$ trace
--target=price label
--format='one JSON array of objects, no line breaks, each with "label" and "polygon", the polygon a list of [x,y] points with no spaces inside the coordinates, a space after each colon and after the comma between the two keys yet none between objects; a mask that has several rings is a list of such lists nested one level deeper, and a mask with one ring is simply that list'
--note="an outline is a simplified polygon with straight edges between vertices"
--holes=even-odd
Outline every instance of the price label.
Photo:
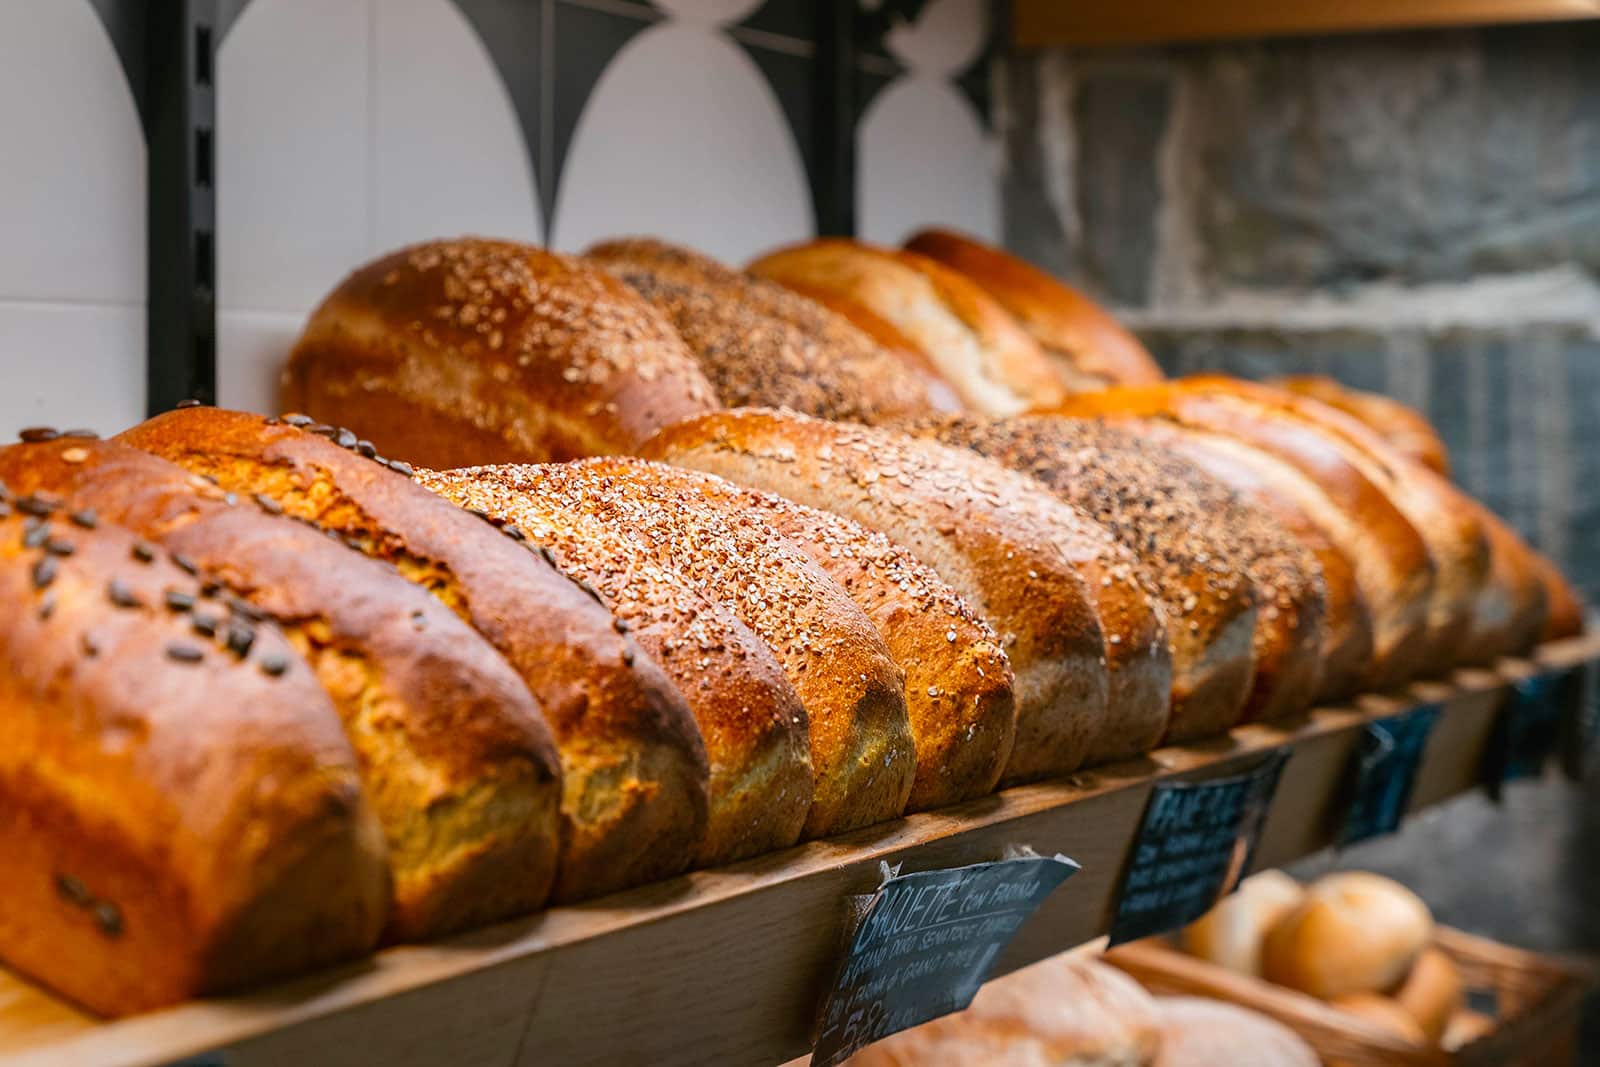
[{"label": "price label", "polygon": [[997,956],[1046,897],[1079,868],[1074,861],[1058,856],[1010,859],[960,868],[927,871],[888,878],[870,901],[824,1007],[811,1065],[821,1067],[839,1064],[864,1046],[897,1032],[967,1007],[988,975]]},{"label": "price label", "polygon": [[1280,749],[1258,766],[1241,775],[1198,783],[1162,782],[1154,785],[1120,888],[1109,940],[1113,945],[1169,931],[1197,919],[1234,888],[1247,871],[1288,753]]},{"label": "price label", "polygon": [[1402,714],[1368,722],[1363,728],[1348,790],[1350,799],[1338,837],[1339,844],[1346,845],[1395,832],[1404,819],[1424,751],[1441,708],[1436,704],[1422,704]]},{"label": "price label", "polygon": [[1540,776],[1549,758],[1562,742],[1564,732],[1573,728],[1573,719],[1583,717],[1585,690],[1583,672],[1580,665],[1543,672],[1515,680],[1510,686],[1496,722],[1495,732],[1485,759],[1484,784],[1490,796],[1497,801],[1501,799],[1505,783],[1513,780]]}]

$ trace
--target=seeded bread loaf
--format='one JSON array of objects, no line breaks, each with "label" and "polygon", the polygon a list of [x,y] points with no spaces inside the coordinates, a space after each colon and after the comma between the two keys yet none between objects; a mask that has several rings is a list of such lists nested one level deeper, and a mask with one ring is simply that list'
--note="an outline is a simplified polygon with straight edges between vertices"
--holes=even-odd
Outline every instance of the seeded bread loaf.
[{"label": "seeded bread loaf", "polygon": [[[0,478],[19,492],[61,496],[161,545],[184,564],[209,570],[220,603],[198,605],[187,621],[199,636],[216,635],[232,650],[252,648],[256,621],[276,620],[332,698],[361,766],[363,787],[384,826],[394,894],[386,933],[390,939],[418,939],[536,908],[547,898],[556,862],[560,793],[559,765],[549,731],[527,689],[501,657],[437,600],[400,578],[390,566],[366,559],[305,525],[280,518],[154,456],[110,442],[61,440],[0,449]],[[145,598],[113,588],[108,595],[132,603]]]},{"label": "seeded bread loaf", "polygon": [[1439,474],[1448,476],[1450,472],[1448,452],[1436,430],[1420,412],[1388,396],[1350,388],[1329,377],[1317,375],[1299,375],[1273,379],[1271,384],[1332,406],[1356,418],[1381,435],[1392,447]]},{"label": "seeded bread loaf", "polygon": [[931,412],[937,406],[926,377],[882,347],[843,317],[784,287],[729,268],[699,253],[650,238],[607,241],[588,250],[583,257],[618,277],[668,316],[695,355],[723,405],[760,405],[788,407],[823,418],[868,422]]},{"label": "seeded bread loaf", "polygon": [[0,594],[8,607],[0,624],[0,956],[8,966],[99,1014],[124,1015],[357,956],[374,945],[385,920],[388,876],[381,831],[362,793],[355,760],[332,707],[307,666],[271,625],[248,623],[253,640],[244,652],[192,632],[190,606],[208,603],[197,580],[154,548],[85,510],[38,496],[14,497],[0,485]]},{"label": "seeded bread loaf", "polygon": [[1165,376],[1139,340],[1113,317],[1081,293],[1022,260],[996,248],[947,230],[929,229],[916,234],[905,245],[909,251],[926,256],[965,276],[1000,304],[1027,330],[1050,360],[1063,386],[1072,392],[1123,384],[1143,384],[1161,381]]},{"label": "seeded bread loaf", "polygon": [[697,845],[706,770],[699,730],[677,689],[652,658],[617,629],[613,615],[533,551],[411,481],[403,463],[380,464],[361,454],[374,449],[351,433],[295,416],[282,420],[203,406],[166,413],[125,432],[116,439],[150,452],[339,538],[352,548],[396,566],[402,576],[430,591],[496,648],[525,681],[553,729],[562,760],[566,847],[555,895],[564,901],[676,873]]},{"label": "seeded bread loaf", "polygon": [[912,811],[941,807],[992,792],[1011,753],[1016,720],[1012,671],[994,633],[939,576],[900,545],[845,518],[699,472],[631,459],[589,460],[590,469],[628,479],[643,467],[650,478],[692,495],[727,518],[754,515],[800,549],[858,605],[875,626],[895,662],[905,673],[906,705],[916,751],[916,775],[907,808]]},{"label": "seeded bread loaf", "polygon": [[990,414],[1012,414],[1037,404],[1049,404],[1064,394],[1051,364],[1030,336],[1002,308],[965,277],[922,255],[840,239],[823,239],[775,251],[749,265],[752,273],[807,293],[824,292],[838,300],[835,306],[853,320],[857,309],[885,322],[910,341],[951,385],[966,408]]},{"label": "seeded bread loaf", "polygon": [[655,658],[683,694],[704,738],[710,767],[708,820],[696,860],[700,865],[716,865],[788,847],[798,840],[811,805],[813,779],[806,711],[769,648],[733,614],[695,591],[682,575],[659,565],[637,540],[549,494],[519,488],[508,467],[472,471],[417,471],[416,480],[434,492],[524,538],[563,572],[592,589],[639,644]]},{"label": "seeded bread loaf", "polygon": [[[974,455],[890,431],[821,421],[794,413],[760,409],[740,409],[688,420],[668,429],[644,447],[645,456],[704,471],[842,515],[895,539],[936,570],[999,634],[1014,671],[1017,714],[1016,739],[1001,784],[1069,773],[1082,763],[1107,719],[1106,643],[1094,601],[1072,560],[1095,553],[1081,518],[1032,483]],[[1151,642],[1146,670],[1161,671],[1160,642]],[[1155,715],[1166,713],[1163,691]]]},{"label": "seeded bread loaf", "polygon": [[1325,592],[1316,559],[1267,517],[1241,503],[1232,492],[1191,463],[1128,432],[1096,422],[1048,416],[1023,416],[1002,420],[956,417],[914,425],[912,431],[973,450],[1037,479],[1100,523],[1138,558],[1146,588],[1165,608],[1174,664],[1172,736],[1181,740],[1220,732],[1241,719],[1278,718],[1309,707],[1320,683]]},{"label": "seeded bread loaf", "polygon": [[369,263],[345,279],[313,313],[292,353],[283,380],[284,406],[355,428],[388,456],[437,467],[508,461],[536,461],[629,451],[662,425],[717,406],[712,389],[669,321],[615,278],[574,258],[513,242],[466,238],[410,246]]}]

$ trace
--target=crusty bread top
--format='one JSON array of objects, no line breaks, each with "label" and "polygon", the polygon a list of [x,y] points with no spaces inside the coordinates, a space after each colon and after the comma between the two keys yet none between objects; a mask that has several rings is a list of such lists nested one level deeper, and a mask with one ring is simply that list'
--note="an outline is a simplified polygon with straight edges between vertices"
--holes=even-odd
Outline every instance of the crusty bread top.
[{"label": "crusty bread top", "polygon": [[[342,422],[347,399],[351,425],[366,398],[387,395],[463,422],[498,439],[499,454],[482,459],[532,461],[627,451],[665,424],[717,406],[712,388],[669,321],[617,279],[572,257],[513,242],[465,238],[411,246],[375,260],[347,277],[312,314],[285,370],[285,403]],[[407,460],[435,465],[447,461],[425,453],[397,453]]]},{"label": "crusty bread top", "polygon": [[1062,387],[1042,350],[1008,313],[965,277],[924,256],[843,239],[824,239],[772,252],[750,265],[752,272],[782,284],[827,289],[885,320],[919,347],[970,408],[992,414],[1011,414],[1032,406],[1052,403],[1063,395]]},{"label": "crusty bread top", "polygon": [[1271,384],[1335,407],[1358,419],[1382,435],[1389,444],[1416,461],[1446,477],[1450,472],[1448,450],[1435,428],[1420,412],[1390,397],[1345,386],[1332,378],[1319,375],[1296,375],[1273,379]]},{"label": "crusty bread top", "polygon": [[1146,384],[1166,377],[1139,340],[1119,322],[1085,295],[1024,261],[1001,250],[947,230],[929,229],[916,234],[906,244],[907,249],[935,260],[967,277],[1008,310],[1051,358],[1065,387],[1072,391],[1122,384]]},{"label": "crusty bread top", "polygon": [[639,238],[604,242],[588,250],[583,258],[607,269],[668,315],[694,354],[724,404],[782,406],[825,418],[869,422],[928,412],[936,407],[924,379],[841,316],[782,286],[730,269],[704,255],[657,240]]}]

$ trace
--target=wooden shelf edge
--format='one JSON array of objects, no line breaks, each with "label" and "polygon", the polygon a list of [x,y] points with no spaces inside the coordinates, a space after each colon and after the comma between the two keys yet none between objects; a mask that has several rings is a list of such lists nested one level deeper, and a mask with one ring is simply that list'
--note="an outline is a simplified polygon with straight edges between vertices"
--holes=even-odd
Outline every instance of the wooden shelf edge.
[{"label": "wooden shelf edge", "polygon": [[1257,866],[1277,866],[1329,845],[1339,790],[1363,723],[1426,700],[1444,703],[1412,795],[1413,810],[1474,789],[1508,681],[1532,671],[1600,659],[1600,635],[1541,647],[1531,661],[1512,661],[1338,708],[1319,709],[1291,728],[1251,724],[1213,742],[1156,751],[1149,758],[1087,771],[1071,779],[1016,788],[958,808],[924,814],[718,870],[706,871],[431,945],[396,947],[352,966],[249,995],[190,1004],[127,1020],[99,1023],[0,970],[0,1060],[25,1064],[88,1062],[116,1067],[153,1067],[199,1053],[225,1048],[228,1067],[290,1062],[423,1064],[783,1062],[808,1048],[808,1024],[847,929],[846,899],[876,888],[880,860],[915,870],[993,860],[1012,843],[1068,854],[1085,866],[1020,932],[998,967],[1001,973],[1093,939],[1108,928],[1117,878],[1153,782],[1167,778],[1195,779],[1229,773],[1279,745],[1293,747],[1257,853]]},{"label": "wooden shelf edge", "polygon": [[1060,0],[1012,0],[1013,44],[1027,48],[1152,44],[1278,36],[1349,33],[1600,18],[1600,0],[1347,0],[1337,3],[1296,0],[1214,0],[1210,3],[1175,2],[1171,0],[1123,0],[1116,4],[1065,3]]}]

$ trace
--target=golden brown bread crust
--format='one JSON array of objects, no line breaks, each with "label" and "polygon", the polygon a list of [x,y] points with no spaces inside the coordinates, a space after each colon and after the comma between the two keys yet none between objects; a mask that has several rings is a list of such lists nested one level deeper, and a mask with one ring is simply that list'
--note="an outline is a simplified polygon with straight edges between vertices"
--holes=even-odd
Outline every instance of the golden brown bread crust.
[{"label": "golden brown bread crust", "polygon": [[700,726],[710,764],[709,812],[696,863],[714,865],[791,846],[798,840],[811,804],[813,778],[805,709],[767,646],[731,613],[697,593],[683,576],[656,563],[639,542],[550,494],[504,486],[498,468],[439,472],[418,470],[417,481],[447,499],[518,532],[565,573],[593,589],[619,621],[660,664],[682,693]]},{"label": "golden brown bread crust", "polygon": [[389,455],[438,468],[488,462],[536,461],[629,451],[661,426],[717,406],[709,384],[675,331],[659,312],[606,272],[567,256],[512,242],[465,238],[411,246],[370,262],[345,279],[312,314],[283,374],[284,404],[322,419],[354,428]]},{"label": "golden brown bread crust", "polygon": [[636,238],[604,242],[586,251],[583,258],[611,272],[667,315],[696,357],[722,403],[729,406],[759,405],[788,407],[822,418],[873,423],[896,417],[928,413],[936,408],[925,379],[842,317],[782,286],[730,269],[704,255],[657,240]]},{"label": "golden brown bread crust", "polygon": [[286,514],[336,534],[353,548],[395,565],[403,577],[429,590],[493,645],[522,677],[552,726],[561,756],[566,845],[553,895],[570,900],[673,874],[687,861],[704,818],[706,759],[698,729],[683,699],[658,665],[615,627],[613,615],[538,555],[401,474],[360,454],[354,434],[289,416],[290,422],[215,408],[193,407],[166,413],[119,435],[118,441],[152,452],[241,495],[273,500]]},{"label": "golden brown bread crust", "polygon": [[1071,772],[1081,764],[1105,721],[1107,701],[1106,644],[1091,597],[1066,551],[1088,556],[1081,520],[1034,484],[976,456],[886,430],[831,423],[790,412],[744,408],[700,417],[666,429],[644,448],[645,455],[714,474],[843,515],[896,540],[932,567],[999,633],[1014,672],[1017,716],[1016,739],[1001,784]]},{"label": "golden brown bread crust", "polygon": [[[548,896],[559,833],[560,774],[554,746],[536,703],[504,660],[437,600],[403,580],[391,568],[350,551],[305,525],[280,518],[156,457],[109,441],[55,441],[0,449],[0,478],[19,492],[61,495],[211,571],[237,614],[276,620],[332,698],[361,763],[363,788],[384,826],[395,892],[386,937],[416,939],[534,909]],[[223,622],[207,610],[210,628]]]},{"label": "golden brown bread crust", "polygon": [[921,255],[840,239],[823,239],[775,251],[749,265],[752,273],[784,285],[825,291],[883,320],[915,344],[969,408],[991,414],[1010,414],[1058,399],[1064,393],[1049,362],[1029,335],[999,306],[966,278]]},{"label": "golden brown bread crust", "polygon": [[1134,434],[1096,422],[1049,416],[1021,416],[998,421],[961,417],[921,426],[918,431],[970,448],[1037,479],[1098,522],[1137,557],[1147,593],[1164,605],[1173,665],[1171,736],[1179,741],[1217,733],[1244,719],[1279,718],[1308,708],[1320,683],[1325,591],[1315,559],[1267,517],[1241,503],[1229,489],[1180,456],[1152,446]]},{"label": "golden brown bread crust", "polygon": [[358,956],[375,944],[386,914],[389,886],[382,834],[361,790],[354,754],[313,674],[272,626],[237,618],[254,636],[245,656],[193,633],[188,605],[208,603],[197,580],[132,536],[69,504],[36,516],[38,500],[16,501],[0,486],[0,595],[8,607],[0,626],[0,886],[0,960],[99,1014],[126,1014]]},{"label": "golden brown bread crust", "polygon": [[1503,656],[1523,653],[1535,645],[1547,627],[1550,612],[1549,589],[1540,571],[1537,553],[1508,524],[1480,502],[1469,500],[1490,542],[1490,573],[1478,592],[1470,628],[1457,662],[1483,665]]},{"label": "golden brown bread crust", "polygon": [[1390,446],[1441,475],[1450,475],[1449,452],[1434,427],[1420,412],[1388,396],[1347,387],[1329,377],[1317,375],[1297,375],[1273,379],[1270,384],[1329,405],[1359,420],[1383,436]]},{"label": "golden brown bread crust", "polygon": [[1347,521],[1315,483],[1291,466],[1254,447],[1220,434],[1186,429],[1162,418],[1137,420],[1137,434],[1185,457],[1239,494],[1249,505],[1268,511],[1285,532],[1311,552],[1321,570],[1325,592],[1324,639],[1321,651],[1322,679],[1316,699],[1328,701],[1344,699],[1362,691],[1372,670],[1373,638],[1371,615],[1353,563],[1342,545],[1350,540],[1339,533]]},{"label": "golden brown bread crust", "polygon": [[1471,627],[1474,603],[1490,567],[1488,539],[1469,500],[1443,477],[1404,456],[1362,421],[1316,400],[1258,384],[1219,376],[1206,376],[1186,379],[1181,388],[1235,394],[1328,433],[1342,446],[1349,446],[1348,457],[1373,483],[1381,487],[1423,538],[1438,570],[1428,610],[1428,633],[1421,661],[1438,670],[1459,662],[1460,647]]},{"label": "golden brown bread crust", "polygon": [[1198,997],[1156,997],[1160,1050],[1151,1067],[1321,1067],[1322,1062],[1312,1048],[1294,1031],[1269,1016],[1225,1001]]},{"label": "golden brown bread crust", "polygon": [[926,256],[965,276],[1003,306],[1028,331],[1052,363],[1063,386],[1070,392],[1120,385],[1147,384],[1162,381],[1166,377],[1139,340],[1118,321],[1082,293],[1015,256],[970,238],[947,230],[929,229],[915,235],[905,243],[907,250]]},{"label": "golden brown bread crust", "polygon": [[[843,589],[875,625],[896,664],[905,672],[906,705],[916,749],[916,775],[906,810],[927,810],[988,794],[995,787],[1013,746],[1016,719],[1011,668],[990,625],[971,611],[956,592],[905,548],[843,517],[695,471],[650,464],[653,477],[697,495],[724,516],[753,515],[774,528]],[[639,460],[593,461],[593,467],[626,476]]]},{"label": "golden brown bread crust", "polygon": [[657,474],[655,465],[625,460],[595,460],[567,464],[498,468],[491,475],[509,491],[536,491],[574,511],[586,511],[614,530],[639,540],[661,565],[681,574],[698,592],[728,608],[769,646],[807,711],[814,788],[803,835],[818,838],[893,818],[903,812],[915,771],[915,752],[905,706],[903,677],[871,623],[847,597],[799,551],[751,516],[725,517]]},{"label": "golden brown bread crust", "polygon": [[1341,545],[1353,561],[1374,621],[1375,664],[1370,683],[1381,688],[1400,683],[1430,665],[1420,663],[1420,654],[1427,646],[1428,613],[1436,568],[1424,540],[1386,494],[1351,461],[1349,451],[1324,431],[1232,394],[1181,390],[1175,384],[1115,388],[1073,396],[1056,409],[1064,415],[1101,418],[1163,417],[1187,428],[1219,433],[1259,449],[1297,469],[1319,487],[1328,500],[1328,510],[1340,516]]},{"label": "golden brown bread crust", "polygon": [[1585,606],[1581,595],[1551,559],[1541,553],[1532,552],[1532,562],[1534,571],[1545,591],[1546,617],[1538,638],[1540,642],[1559,640],[1580,635],[1585,629]]}]

